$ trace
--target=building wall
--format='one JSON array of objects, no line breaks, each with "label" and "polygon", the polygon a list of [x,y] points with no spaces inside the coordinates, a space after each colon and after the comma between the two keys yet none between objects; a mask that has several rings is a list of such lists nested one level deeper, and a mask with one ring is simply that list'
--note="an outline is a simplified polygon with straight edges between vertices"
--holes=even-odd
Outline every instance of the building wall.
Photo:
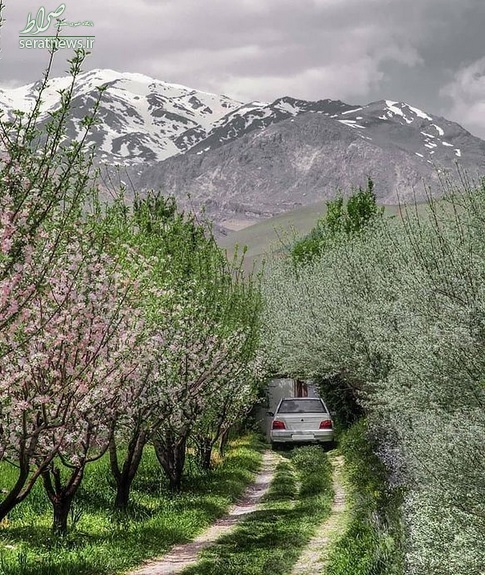
[{"label": "building wall", "polygon": [[288,397],[295,397],[295,380],[288,378],[277,378],[279,379],[274,379],[269,382],[267,387],[268,401],[268,411],[274,412],[282,399]]}]

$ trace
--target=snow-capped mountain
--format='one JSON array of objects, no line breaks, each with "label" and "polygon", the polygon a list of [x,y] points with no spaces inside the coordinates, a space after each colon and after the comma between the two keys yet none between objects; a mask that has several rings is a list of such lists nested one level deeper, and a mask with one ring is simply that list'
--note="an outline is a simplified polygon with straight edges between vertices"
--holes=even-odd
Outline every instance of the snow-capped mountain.
[{"label": "snow-capped mountain", "polygon": [[256,102],[245,105],[230,113],[217,122],[204,140],[193,146],[190,152],[200,154],[217,148],[254,130],[264,129],[273,124],[304,113],[317,113],[335,116],[357,108],[342,102],[328,99],[315,102],[295,99],[290,97],[283,97],[269,104]]},{"label": "snow-capped mountain", "polygon": [[[205,138],[190,149],[190,153],[200,154],[218,148],[255,130],[260,130],[278,122],[306,113],[317,113],[336,120],[345,126],[357,130],[359,137],[380,143],[389,138],[389,131],[393,132],[393,141],[429,163],[434,163],[437,157],[443,158],[443,153],[448,158],[452,156],[461,157],[460,139],[456,140],[457,136],[464,136],[467,140],[471,135],[458,125],[443,118],[431,116],[419,109],[408,104],[389,100],[374,102],[364,106],[351,106],[340,101],[326,100],[311,102],[286,97],[269,104],[264,104],[244,106],[228,114],[217,122]],[[482,141],[475,137],[474,144]],[[438,151],[438,156],[433,157]]]},{"label": "snow-capped mountain", "polygon": [[483,141],[473,136],[459,125],[444,118],[430,115],[417,108],[405,103],[388,100],[382,100],[344,113],[345,119],[339,118],[340,122],[360,132],[360,137],[369,139],[379,145],[385,145],[391,136],[392,143],[411,153],[430,164],[436,164],[445,163],[455,158],[461,158],[463,153],[467,156],[464,162],[473,165],[476,161],[480,161],[483,153]]},{"label": "snow-capped mountain", "polygon": [[345,194],[372,176],[379,201],[391,204],[425,198],[426,193],[440,194],[440,179],[444,171],[456,177],[457,164],[473,177],[485,175],[485,142],[471,134],[457,124],[404,103],[384,100],[361,106],[353,106],[331,101],[304,103],[285,98],[268,105],[234,111],[218,122],[208,136],[188,151],[147,168],[138,181],[139,188],[156,188],[177,196],[182,200],[190,195],[191,207],[202,207],[218,222],[233,220],[253,221],[334,197],[338,190]]},{"label": "snow-capped mountain", "polygon": [[[121,73],[110,70],[95,70],[80,74],[75,85],[71,120],[68,129],[70,138],[76,139],[84,132],[80,121],[93,110],[93,106],[99,95],[99,87],[106,86],[98,113],[98,122],[88,139],[97,145],[99,161],[129,165],[159,161],[185,150],[205,137],[216,121],[242,105],[242,103],[229,98],[195,90],[180,85],[163,82],[141,74]],[[32,108],[38,92],[39,82],[14,89],[0,91],[0,106],[7,114],[14,109],[26,111]],[[70,86],[71,78],[52,78],[43,94],[42,112],[46,113],[58,108],[60,100],[59,90],[65,90]]]},{"label": "snow-capped mountain", "polygon": [[[203,206],[217,223],[244,214],[243,219],[268,217],[302,205],[308,205],[334,196],[337,190],[348,192],[371,176],[380,200],[389,203],[414,199],[424,194],[424,181],[438,194],[439,170],[455,171],[457,163],[473,176],[485,174],[485,142],[472,135],[459,125],[402,102],[383,100],[363,105],[350,105],[337,100],[305,101],[286,96],[271,103],[259,102],[243,103],[230,98],[160,81],[140,74],[122,73],[109,70],[95,70],[80,75],[76,83],[68,136],[77,140],[83,132],[82,119],[91,113],[101,86],[105,86],[98,114],[98,121],[88,139],[97,146],[97,162],[126,167],[139,190],[154,188],[178,196],[182,204],[189,194],[192,208]],[[19,88],[0,91],[0,109],[8,115],[14,109],[29,110],[34,104],[38,83]],[[54,78],[43,95],[43,114],[59,107],[59,91],[70,87],[70,78]]]}]

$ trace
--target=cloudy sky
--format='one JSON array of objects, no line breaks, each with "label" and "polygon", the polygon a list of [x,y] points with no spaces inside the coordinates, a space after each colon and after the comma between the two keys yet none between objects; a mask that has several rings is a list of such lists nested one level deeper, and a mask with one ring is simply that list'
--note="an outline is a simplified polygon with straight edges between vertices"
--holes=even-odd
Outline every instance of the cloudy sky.
[{"label": "cloudy sky", "polygon": [[[477,135],[485,137],[485,0],[75,0],[64,0],[66,7],[63,17],[70,22],[93,21],[94,28],[77,28],[76,33],[95,34],[95,45],[84,69],[105,68],[146,74],[156,78],[238,98],[243,101],[270,100],[286,95],[308,99],[336,98],[351,103],[364,103],[385,98],[405,101],[429,112],[456,120]],[[0,86],[15,86],[39,79],[48,55],[40,49],[19,49],[19,31],[25,27],[28,13],[36,14],[41,5],[48,11],[57,9],[62,0],[5,0],[4,23],[1,35]],[[66,68],[65,53],[58,53],[54,72],[60,76]]]}]

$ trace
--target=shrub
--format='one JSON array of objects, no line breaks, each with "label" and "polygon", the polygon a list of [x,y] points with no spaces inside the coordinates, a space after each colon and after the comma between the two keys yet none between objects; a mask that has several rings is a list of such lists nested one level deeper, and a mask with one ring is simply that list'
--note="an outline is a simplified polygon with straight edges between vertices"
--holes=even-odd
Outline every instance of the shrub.
[{"label": "shrub", "polygon": [[399,575],[403,573],[402,530],[400,516],[401,490],[389,488],[387,470],[375,453],[377,445],[374,435],[370,432],[366,420],[362,420],[351,427],[342,437],[340,447],[345,457],[345,467],[350,497],[350,519],[346,532],[332,547],[328,561],[327,574],[332,575]]}]

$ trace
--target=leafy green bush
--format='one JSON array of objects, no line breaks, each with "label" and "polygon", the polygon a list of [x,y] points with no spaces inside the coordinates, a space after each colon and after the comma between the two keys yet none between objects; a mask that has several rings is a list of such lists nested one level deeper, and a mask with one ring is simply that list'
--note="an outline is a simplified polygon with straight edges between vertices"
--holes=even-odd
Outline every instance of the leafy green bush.
[{"label": "leafy green bush", "polygon": [[403,575],[402,536],[399,511],[402,496],[398,489],[391,490],[388,486],[386,469],[374,452],[376,444],[365,420],[361,420],[353,426],[343,435],[340,446],[346,462],[346,476],[348,481],[350,494],[351,517],[345,534],[334,544],[329,555],[327,571],[328,575]]},{"label": "leafy green bush", "polygon": [[321,397],[325,398],[325,403],[333,414],[333,418],[337,431],[347,428],[365,414],[362,406],[358,401],[356,388],[347,382],[345,378],[341,373],[330,377],[318,375],[313,379],[319,390]]},{"label": "leafy green bush", "polygon": [[339,197],[328,202],[325,216],[319,219],[316,225],[309,234],[294,244],[291,251],[291,255],[296,265],[307,264],[314,260],[334,243],[345,239],[360,232],[376,218],[382,216],[384,209],[377,206],[376,197],[374,191],[374,184],[371,178],[367,178],[367,188],[358,187],[345,203],[343,198]]}]

